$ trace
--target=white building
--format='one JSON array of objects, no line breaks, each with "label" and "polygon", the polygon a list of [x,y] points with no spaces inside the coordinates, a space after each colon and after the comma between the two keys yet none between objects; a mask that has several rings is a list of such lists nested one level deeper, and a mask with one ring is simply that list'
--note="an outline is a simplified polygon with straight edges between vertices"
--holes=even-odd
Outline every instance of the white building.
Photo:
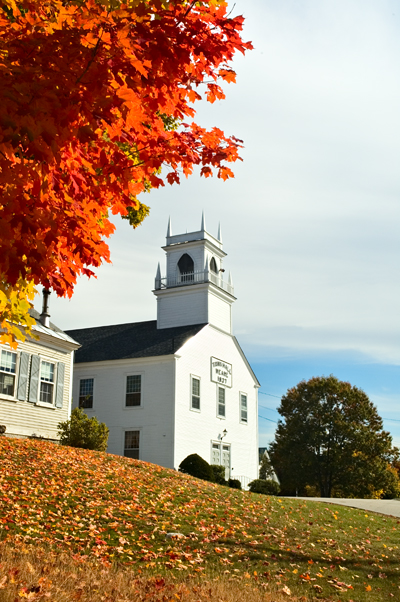
[{"label": "white building", "polygon": [[222,267],[225,256],[220,233],[216,239],[206,231],[203,218],[200,231],[173,236],[169,222],[166,243],[166,276],[162,278],[160,264],[157,270],[154,293],[157,299],[157,320],[68,331],[82,346],[76,353],[73,392],[74,404],[83,406],[89,416],[95,416],[110,428],[108,451],[177,469],[181,461],[190,454],[196,453],[212,464],[220,464],[226,466],[226,477],[239,478],[244,486],[258,475],[258,382],[236,339],[232,334],[232,305],[235,300],[231,278],[224,280]]},{"label": "white building", "polygon": [[71,410],[73,353],[80,345],[48,320],[47,298],[41,315],[34,310],[30,312],[37,322],[32,328],[38,339],[27,338],[24,342],[19,342],[16,351],[7,345],[0,345],[0,425],[6,426],[6,436],[25,437],[35,436],[53,440],[59,439],[57,426],[61,422],[68,420]]}]

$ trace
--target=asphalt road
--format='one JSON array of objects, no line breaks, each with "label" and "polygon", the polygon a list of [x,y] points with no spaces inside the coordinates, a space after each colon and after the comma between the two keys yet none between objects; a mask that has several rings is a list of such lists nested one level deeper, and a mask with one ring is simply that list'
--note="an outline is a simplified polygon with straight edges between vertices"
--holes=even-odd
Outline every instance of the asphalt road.
[{"label": "asphalt road", "polygon": [[381,500],[373,499],[359,499],[323,498],[299,497],[298,499],[334,504],[357,508],[365,510],[369,512],[374,512],[400,518],[400,499]]}]

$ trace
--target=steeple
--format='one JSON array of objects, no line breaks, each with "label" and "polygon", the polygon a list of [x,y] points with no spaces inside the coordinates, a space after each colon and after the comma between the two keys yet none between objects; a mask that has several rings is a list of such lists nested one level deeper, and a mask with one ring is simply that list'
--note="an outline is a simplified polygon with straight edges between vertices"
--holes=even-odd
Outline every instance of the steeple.
[{"label": "steeple", "polygon": [[222,243],[222,240],[221,225],[219,221],[218,232],[217,238],[220,243]]},{"label": "steeple", "polygon": [[154,294],[157,298],[157,328],[161,329],[171,327],[194,324],[209,323],[226,332],[231,333],[231,306],[235,299],[231,280],[224,280],[223,262],[226,255],[222,248],[221,231],[219,226],[217,238],[207,232],[203,211],[201,222],[201,230],[182,234],[172,235],[171,219],[168,224],[166,246],[162,247],[166,254],[166,276],[162,277],[160,265],[157,269]]}]

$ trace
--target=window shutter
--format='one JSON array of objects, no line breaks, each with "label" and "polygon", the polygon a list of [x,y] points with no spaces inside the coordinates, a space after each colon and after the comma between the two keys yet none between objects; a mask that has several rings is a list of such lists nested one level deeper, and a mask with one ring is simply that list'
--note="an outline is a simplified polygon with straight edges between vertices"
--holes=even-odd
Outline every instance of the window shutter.
[{"label": "window shutter", "polygon": [[65,375],[65,364],[61,362],[58,363],[57,374],[56,399],[56,408],[62,408],[63,406],[64,379]]},{"label": "window shutter", "polygon": [[28,381],[30,354],[25,352],[21,352],[20,356],[19,371],[18,382],[17,395],[17,399],[24,401],[27,399]]},{"label": "window shutter", "polygon": [[32,403],[36,403],[38,399],[39,374],[40,372],[40,356],[36,355],[32,355],[31,368],[30,380],[29,391],[29,396],[28,401]]}]

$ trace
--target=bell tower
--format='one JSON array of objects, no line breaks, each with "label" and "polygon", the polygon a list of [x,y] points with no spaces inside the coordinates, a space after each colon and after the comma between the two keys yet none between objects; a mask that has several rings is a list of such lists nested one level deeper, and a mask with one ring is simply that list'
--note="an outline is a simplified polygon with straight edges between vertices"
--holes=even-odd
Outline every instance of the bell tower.
[{"label": "bell tower", "polygon": [[172,235],[171,219],[169,219],[166,241],[166,246],[162,247],[166,254],[166,275],[162,278],[160,264],[157,269],[154,294],[157,298],[157,329],[196,324],[209,323],[232,335],[232,304],[235,300],[232,281],[230,273],[227,281],[223,279],[224,274],[223,263],[226,254],[223,250],[221,231],[219,226],[217,239],[207,232],[203,212],[200,231],[183,234]]}]

